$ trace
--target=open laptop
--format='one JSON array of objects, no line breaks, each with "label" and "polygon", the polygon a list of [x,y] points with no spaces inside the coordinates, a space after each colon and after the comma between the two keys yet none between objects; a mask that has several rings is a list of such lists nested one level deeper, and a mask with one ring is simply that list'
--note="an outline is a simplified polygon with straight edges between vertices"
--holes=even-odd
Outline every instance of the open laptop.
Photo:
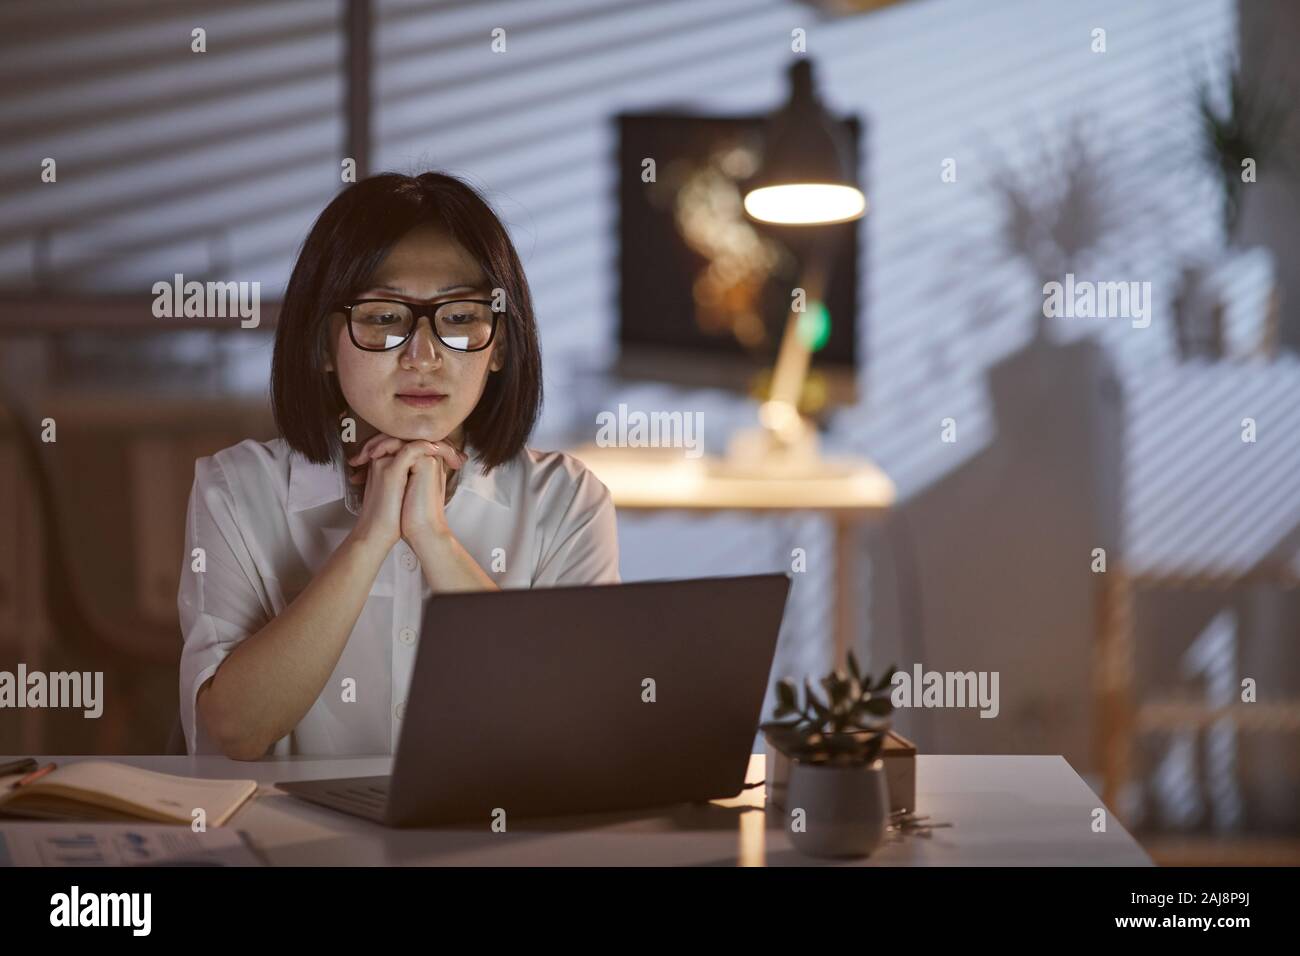
[{"label": "open laptop", "polygon": [[392,775],[276,784],[296,797],[395,827],[475,822],[488,825],[499,810],[519,818],[642,808],[731,797],[742,791],[791,580],[787,573],[435,595],[427,603]]}]

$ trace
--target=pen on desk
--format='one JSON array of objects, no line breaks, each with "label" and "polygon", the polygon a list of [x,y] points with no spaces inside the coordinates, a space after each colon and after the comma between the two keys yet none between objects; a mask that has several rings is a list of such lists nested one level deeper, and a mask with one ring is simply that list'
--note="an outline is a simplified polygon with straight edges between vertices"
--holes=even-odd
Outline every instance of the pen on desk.
[{"label": "pen on desk", "polygon": [[54,770],[58,765],[54,763],[50,763],[28,774],[13,784],[14,788],[25,786]]},{"label": "pen on desk", "polygon": [[33,758],[23,758],[0,765],[0,776],[11,775],[17,773],[26,773],[37,768],[40,764]]}]

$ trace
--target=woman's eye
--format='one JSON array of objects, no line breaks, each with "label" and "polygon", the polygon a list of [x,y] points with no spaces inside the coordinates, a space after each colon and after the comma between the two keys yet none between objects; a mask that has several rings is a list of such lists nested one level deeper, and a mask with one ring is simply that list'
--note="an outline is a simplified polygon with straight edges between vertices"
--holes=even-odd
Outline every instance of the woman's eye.
[{"label": "woman's eye", "polygon": [[455,314],[446,315],[446,319],[454,324],[457,323],[463,323],[473,320],[473,315],[462,313],[457,313]]}]

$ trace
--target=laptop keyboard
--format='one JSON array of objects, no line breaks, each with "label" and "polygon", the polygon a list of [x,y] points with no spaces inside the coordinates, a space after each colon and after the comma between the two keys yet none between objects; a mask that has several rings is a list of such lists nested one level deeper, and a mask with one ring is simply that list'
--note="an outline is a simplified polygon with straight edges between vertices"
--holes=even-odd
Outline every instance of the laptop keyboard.
[{"label": "laptop keyboard", "polygon": [[330,788],[322,791],[323,795],[339,802],[356,805],[373,812],[382,813],[387,804],[388,794],[387,780],[380,784],[372,783]]}]

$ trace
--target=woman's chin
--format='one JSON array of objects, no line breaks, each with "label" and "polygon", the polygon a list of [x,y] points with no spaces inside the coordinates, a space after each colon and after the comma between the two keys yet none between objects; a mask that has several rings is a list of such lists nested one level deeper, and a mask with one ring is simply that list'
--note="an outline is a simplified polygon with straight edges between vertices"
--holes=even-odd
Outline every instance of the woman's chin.
[{"label": "woman's chin", "polygon": [[386,433],[406,441],[417,440],[440,441],[447,435],[450,429],[438,423],[435,418],[427,413],[403,416],[402,420],[392,422],[390,429],[385,429]]},{"label": "woman's chin", "polygon": [[376,409],[373,416],[362,415],[379,432],[406,441],[417,440],[440,441],[454,430],[455,422],[450,422],[444,409],[419,409],[401,405],[397,407]]}]

